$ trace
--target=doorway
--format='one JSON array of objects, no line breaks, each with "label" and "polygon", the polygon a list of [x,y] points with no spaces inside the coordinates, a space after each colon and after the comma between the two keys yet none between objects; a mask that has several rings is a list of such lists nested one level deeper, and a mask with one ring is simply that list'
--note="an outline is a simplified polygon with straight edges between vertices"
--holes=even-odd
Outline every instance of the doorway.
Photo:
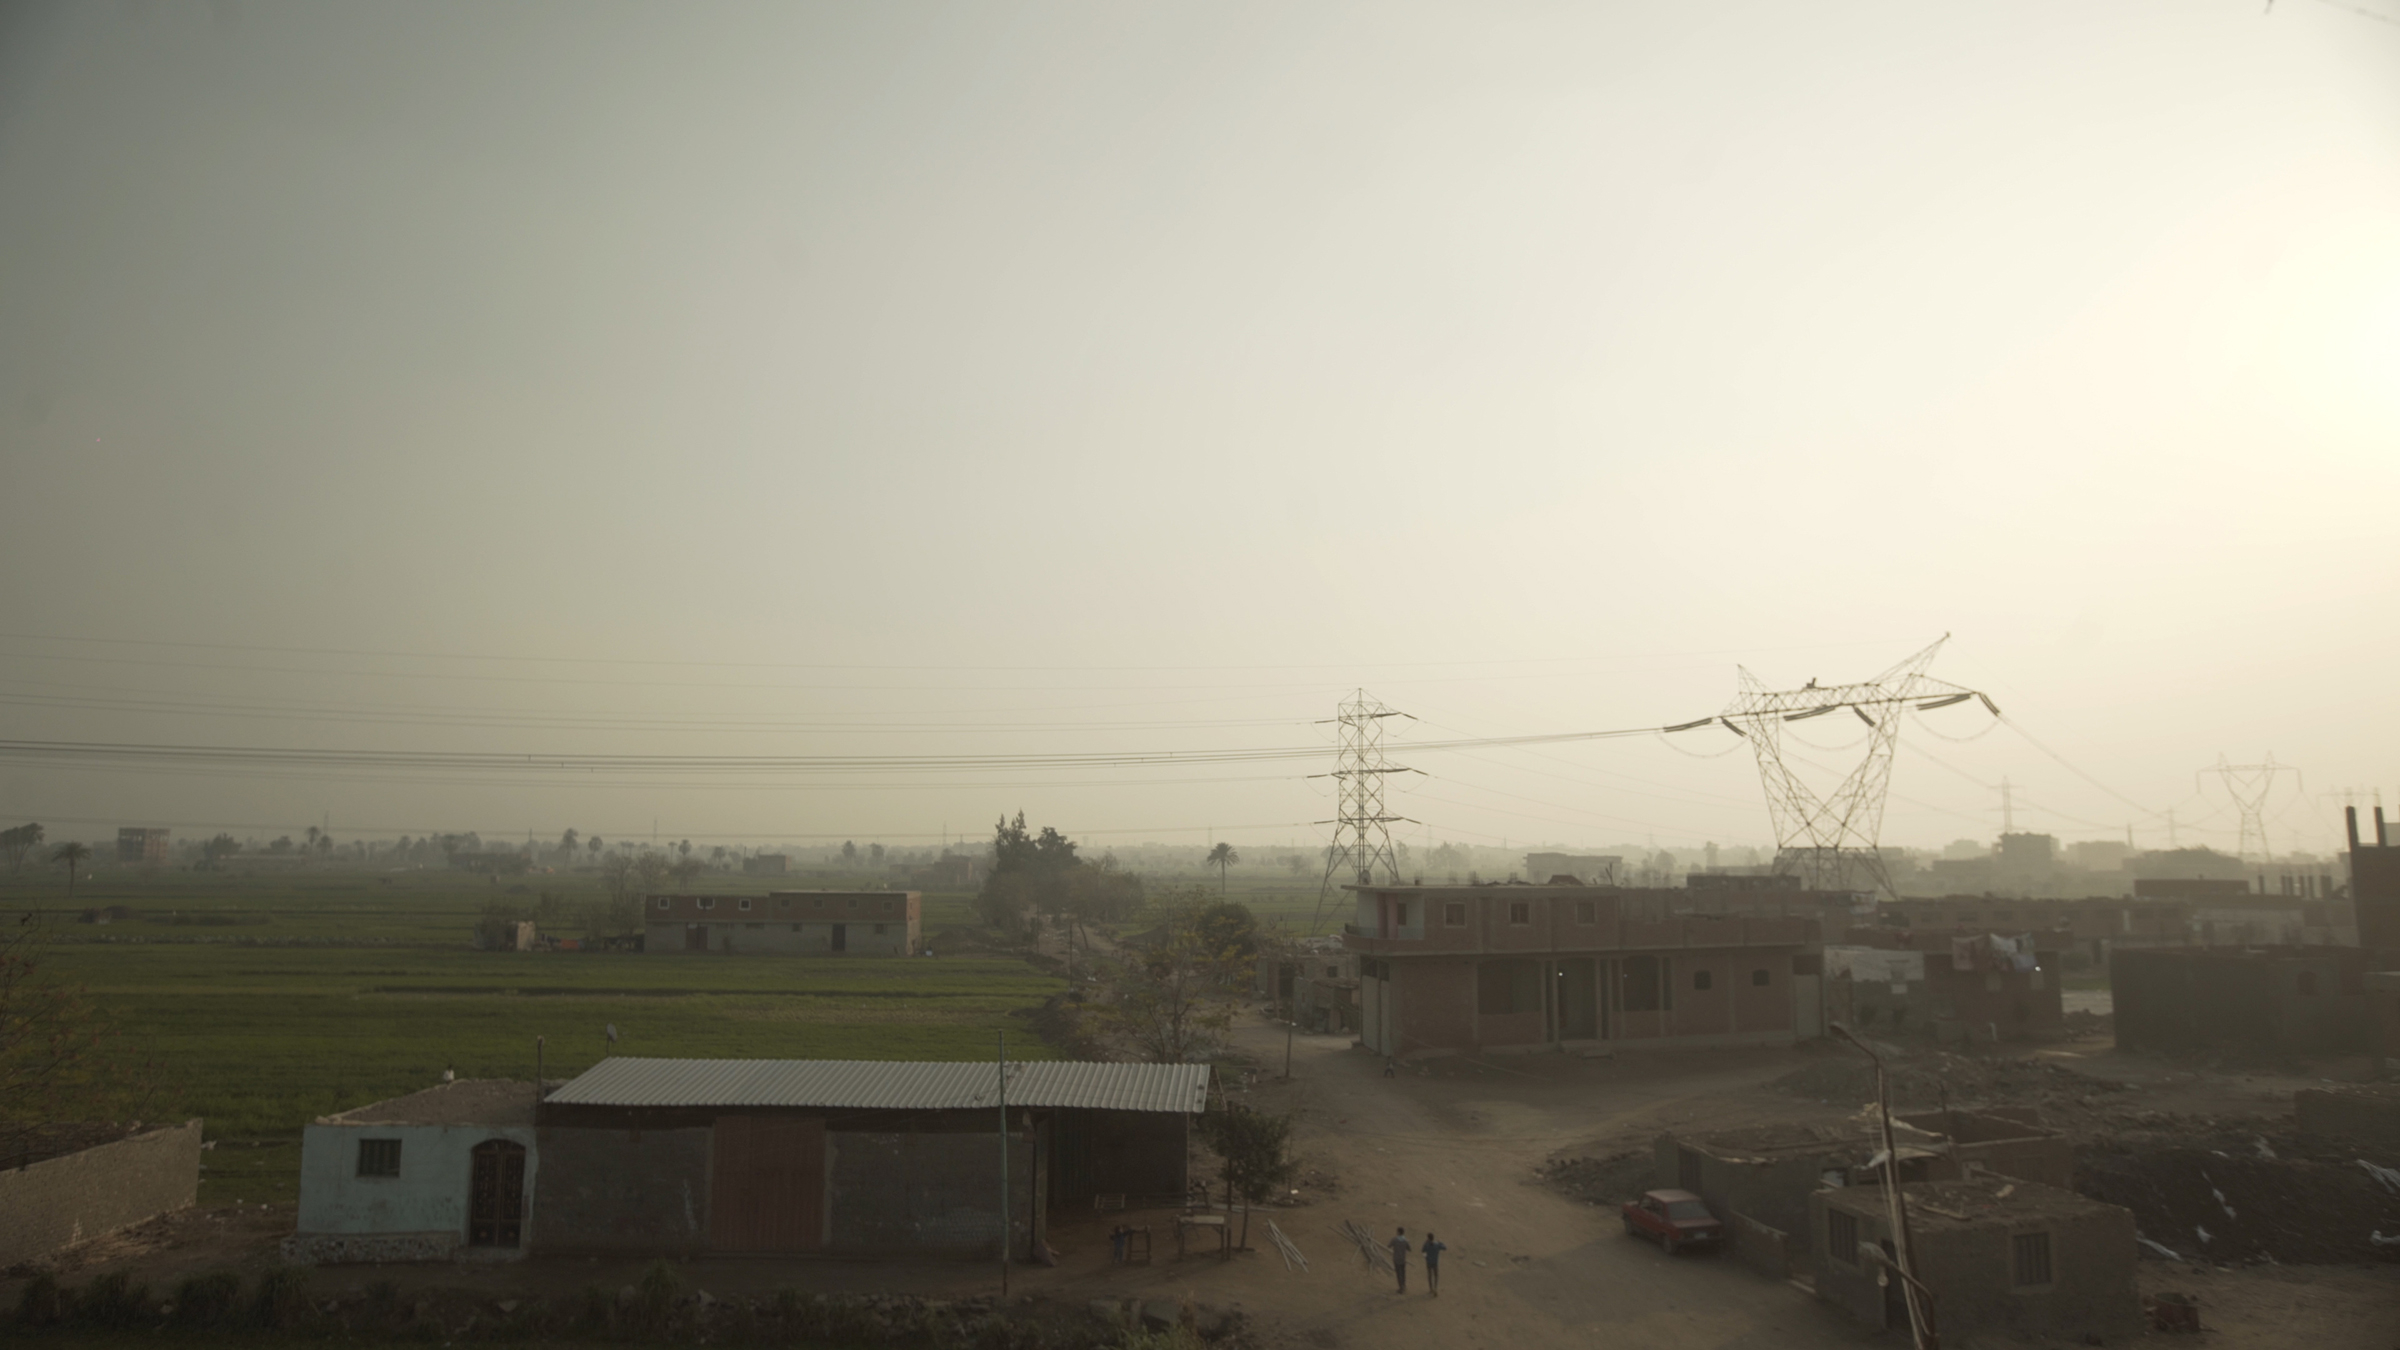
[{"label": "doorway", "polygon": [[1562,960],[1556,963],[1554,981],[1557,999],[1559,1039],[1563,1041],[1597,1040],[1599,1036],[1597,1010],[1597,988],[1593,960],[1588,958]]},{"label": "doorway", "polygon": [[476,1145],[472,1151],[469,1227],[469,1246],[514,1248],[520,1245],[522,1235],[524,1178],[526,1149],[513,1141],[494,1139]]},{"label": "doorway", "polygon": [[687,924],[685,932],[685,950],[690,951],[706,951],[708,947],[708,926],[701,924]]},{"label": "doorway", "polygon": [[830,926],[830,950],[834,952],[846,952],[846,924],[840,923],[835,923]]},{"label": "doorway", "polygon": [[824,1239],[826,1146],[823,1120],[777,1115],[718,1116],[713,1125],[711,1169],[710,1245],[725,1251],[801,1251],[821,1248]]}]

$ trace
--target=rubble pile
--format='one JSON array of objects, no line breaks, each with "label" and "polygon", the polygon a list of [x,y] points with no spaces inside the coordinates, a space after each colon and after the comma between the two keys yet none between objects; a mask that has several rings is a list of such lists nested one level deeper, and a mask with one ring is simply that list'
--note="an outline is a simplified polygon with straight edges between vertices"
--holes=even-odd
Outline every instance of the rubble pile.
[{"label": "rubble pile", "polygon": [[1566,1195],[1595,1205],[1612,1206],[1634,1198],[1657,1185],[1654,1154],[1646,1150],[1619,1152],[1603,1157],[1553,1158],[1538,1169],[1543,1182]]},{"label": "rubble pile", "polygon": [[[2141,1237],[2181,1258],[2218,1264],[2326,1264],[2400,1260],[2400,1245],[2375,1242],[2375,1235],[2400,1236],[2400,1196],[2354,1159],[2290,1157],[2253,1139],[2243,1152],[2160,1142],[2154,1138],[2120,1136],[2089,1141],[2078,1153],[2074,1188],[2084,1195],[2133,1210]],[[2164,1256],[2157,1248],[2146,1248],[2147,1255]]]}]

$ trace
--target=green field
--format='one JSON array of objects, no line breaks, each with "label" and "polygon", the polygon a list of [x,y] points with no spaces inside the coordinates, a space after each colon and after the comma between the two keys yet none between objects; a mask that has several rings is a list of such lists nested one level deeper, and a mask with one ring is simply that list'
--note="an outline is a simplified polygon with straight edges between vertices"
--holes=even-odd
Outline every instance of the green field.
[{"label": "green field", "polygon": [[[328,873],[297,877],[108,873],[78,888],[72,912],[49,880],[0,887],[0,906],[48,909],[55,937],[43,960],[49,975],[80,985],[123,1020],[126,1046],[164,1064],[163,1086],[144,1112],[155,1120],[203,1117],[210,1140],[203,1202],[290,1200],[300,1128],[317,1116],[432,1085],[447,1068],[463,1077],[533,1078],[536,1036],[546,1038],[544,1072],[554,1080],[584,1070],[608,1052],[603,1027],[619,1029],[618,1054],[711,1057],[978,1059],[994,1054],[997,1033],[1009,1030],[1011,1057],[1049,1057],[1020,1014],[1063,989],[1064,982],[1010,957],[869,958],[474,952],[467,936],[484,903],[522,884],[534,891],[597,883],[537,877],[499,884],[452,873]],[[73,921],[84,906],[130,905],[138,918],[101,925]],[[764,891],[759,879],[719,878],[719,891]]]}]

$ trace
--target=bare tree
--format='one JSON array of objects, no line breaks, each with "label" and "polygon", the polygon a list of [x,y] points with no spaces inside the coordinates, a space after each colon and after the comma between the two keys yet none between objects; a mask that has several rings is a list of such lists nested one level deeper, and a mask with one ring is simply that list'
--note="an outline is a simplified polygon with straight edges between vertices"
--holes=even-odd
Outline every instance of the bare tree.
[{"label": "bare tree", "polygon": [[1135,949],[1102,972],[1106,1002],[1098,1014],[1099,1023],[1125,1037],[1134,1049],[1151,1062],[1173,1063],[1205,1060],[1222,1047],[1233,1021],[1231,980],[1255,951],[1255,939],[1247,932],[1235,936],[1220,917],[1224,906],[1206,900],[1204,889],[1196,889],[1162,904],[1163,934],[1155,944]]},{"label": "bare tree", "polygon": [[0,931],[0,1167],[31,1159],[47,1126],[122,1117],[135,1113],[158,1086],[159,1062],[126,1051],[118,1026],[77,986],[61,983],[43,969],[49,933],[30,910]]}]

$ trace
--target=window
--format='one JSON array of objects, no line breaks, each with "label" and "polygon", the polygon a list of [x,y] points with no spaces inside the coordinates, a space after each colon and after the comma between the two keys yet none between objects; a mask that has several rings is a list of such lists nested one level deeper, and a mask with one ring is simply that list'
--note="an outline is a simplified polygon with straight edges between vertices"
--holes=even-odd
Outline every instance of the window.
[{"label": "window", "polygon": [[822,897],[816,897],[811,900],[812,908],[823,910],[825,901]]},{"label": "window", "polygon": [[2014,1282],[2018,1286],[2045,1285],[2053,1281],[2050,1236],[2046,1231],[2013,1235],[2012,1242]]},{"label": "window", "polygon": [[1751,984],[1755,987],[1765,987],[1771,985],[1771,972],[1763,968],[1752,971]]},{"label": "window", "polygon": [[1850,1266],[1857,1266],[1858,1231],[1857,1218],[1850,1213],[1829,1209],[1826,1216],[1826,1245],[1829,1258]]},{"label": "window", "polygon": [[[873,926],[874,935],[878,936],[882,936],[886,935],[887,924],[878,923]],[[997,1239],[995,1239],[995,1245],[997,1245]]]},{"label": "window", "polygon": [[2318,992],[2318,981],[2315,971],[2302,971],[2297,974],[2297,993],[2301,996],[2315,996]]},{"label": "window", "polygon": [[1329,965],[1325,967],[1325,977],[1329,979],[1339,978],[1339,967],[1335,965]]},{"label": "window", "polygon": [[655,907],[660,910],[667,910],[670,906],[670,898],[662,895],[655,898]]},{"label": "window", "polygon": [[1696,991],[1709,991],[1713,985],[1713,972],[1706,970],[1699,970],[1693,974],[1693,986]]},{"label": "window", "polygon": [[697,902],[698,909],[707,910],[713,909],[714,905],[714,897],[702,897]]},{"label": "window", "polygon": [[789,924],[790,931],[796,933],[803,931],[803,925],[796,923]]},{"label": "window", "polygon": [[790,896],[776,896],[777,908],[786,909],[790,908],[791,900]]},{"label": "window", "polygon": [[1395,902],[1394,909],[1394,923],[1396,927],[1406,927],[1409,922],[1409,907],[1407,902]]},{"label": "window", "polygon": [[746,912],[752,909],[752,900],[747,897],[739,899],[738,908],[742,911]]},{"label": "window", "polygon": [[1511,925],[1520,926],[1531,924],[1530,902],[1522,901],[1510,902],[1509,911],[1509,921]]},{"label": "window", "polygon": [[1445,903],[1443,910],[1445,927],[1464,927],[1467,923],[1467,906],[1463,903]]},{"label": "window", "polygon": [[1541,1008],[1540,976],[1536,964],[1530,960],[1485,961],[1478,969],[1478,1013],[1486,1015],[1539,1012]]},{"label": "window", "polygon": [[360,1139],[358,1149],[356,1176],[362,1177],[399,1177],[400,1171],[401,1139]]},{"label": "window", "polygon": [[1596,923],[1596,915],[1597,907],[1595,901],[1585,900],[1576,902],[1575,911],[1575,923],[1587,925]]}]

